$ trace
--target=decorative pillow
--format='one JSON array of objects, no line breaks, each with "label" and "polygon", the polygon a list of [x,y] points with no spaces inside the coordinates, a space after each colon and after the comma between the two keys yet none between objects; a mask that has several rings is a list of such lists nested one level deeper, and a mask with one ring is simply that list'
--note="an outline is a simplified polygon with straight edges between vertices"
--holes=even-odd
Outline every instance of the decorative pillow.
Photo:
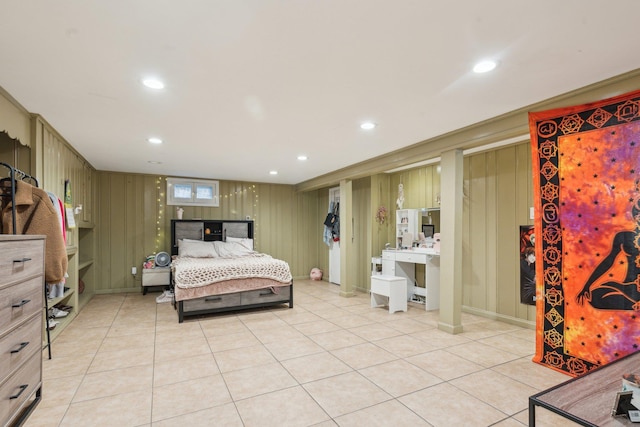
[{"label": "decorative pillow", "polygon": [[231,258],[247,256],[256,253],[239,243],[235,242],[226,242],[216,241],[212,243],[214,243],[216,251],[221,258]]},{"label": "decorative pillow", "polygon": [[179,256],[185,257],[202,258],[213,258],[218,257],[218,253],[217,253],[213,242],[209,242],[192,240],[183,239],[181,243],[180,241],[178,250]]},{"label": "decorative pillow", "polygon": [[240,244],[250,250],[254,250],[253,239],[245,238],[227,237],[226,240],[228,242],[235,242]]}]

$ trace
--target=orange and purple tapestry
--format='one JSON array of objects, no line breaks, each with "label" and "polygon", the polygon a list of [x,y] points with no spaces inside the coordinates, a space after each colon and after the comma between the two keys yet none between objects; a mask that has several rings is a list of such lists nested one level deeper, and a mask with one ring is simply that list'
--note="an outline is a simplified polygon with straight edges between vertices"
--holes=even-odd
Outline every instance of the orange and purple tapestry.
[{"label": "orange and purple tapestry", "polygon": [[638,350],[640,346],[640,90],[617,97],[579,106],[529,114],[534,179],[535,233],[540,243],[536,245],[536,294],[536,352],[534,361],[574,376],[580,375]]}]

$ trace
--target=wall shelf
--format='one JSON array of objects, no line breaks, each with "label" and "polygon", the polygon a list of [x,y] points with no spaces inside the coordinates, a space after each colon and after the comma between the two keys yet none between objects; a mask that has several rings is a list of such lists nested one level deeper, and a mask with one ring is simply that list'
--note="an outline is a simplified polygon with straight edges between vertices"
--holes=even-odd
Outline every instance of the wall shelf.
[{"label": "wall shelf", "polygon": [[94,260],[92,259],[85,261],[79,263],[78,268],[78,270],[82,270],[90,266],[94,263]]}]

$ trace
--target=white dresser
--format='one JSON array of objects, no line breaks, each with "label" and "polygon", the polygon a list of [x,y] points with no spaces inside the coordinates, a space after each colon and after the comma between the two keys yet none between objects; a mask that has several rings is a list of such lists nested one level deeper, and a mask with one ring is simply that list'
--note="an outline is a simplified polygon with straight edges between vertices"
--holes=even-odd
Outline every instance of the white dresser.
[{"label": "white dresser", "polygon": [[[440,268],[440,257],[433,249],[408,249],[406,250],[382,250],[382,275],[402,277],[406,279],[407,285],[407,300],[410,300],[414,293],[424,296],[426,300],[425,310],[435,310],[439,308]],[[420,288],[415,286],[415,264],[420,264],[424,265],[425,271],[425,288]]]},{"label": "white dresser", "polygon": [[44,318],[44,237],[20,235],[0,235],[0,426],[20,424],[36,406],[40,399],[42,380],[42,358],[41,354]]}]

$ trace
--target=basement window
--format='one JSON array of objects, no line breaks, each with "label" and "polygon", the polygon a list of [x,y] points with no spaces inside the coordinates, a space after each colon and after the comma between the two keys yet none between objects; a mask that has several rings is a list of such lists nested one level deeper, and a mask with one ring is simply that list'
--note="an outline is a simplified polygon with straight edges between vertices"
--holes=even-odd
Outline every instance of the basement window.
[{"label": "basement window", "polygon": [[167,177],[167,205],[201,206],[214,207],[219,207],[219,181],[176,178]]}]

